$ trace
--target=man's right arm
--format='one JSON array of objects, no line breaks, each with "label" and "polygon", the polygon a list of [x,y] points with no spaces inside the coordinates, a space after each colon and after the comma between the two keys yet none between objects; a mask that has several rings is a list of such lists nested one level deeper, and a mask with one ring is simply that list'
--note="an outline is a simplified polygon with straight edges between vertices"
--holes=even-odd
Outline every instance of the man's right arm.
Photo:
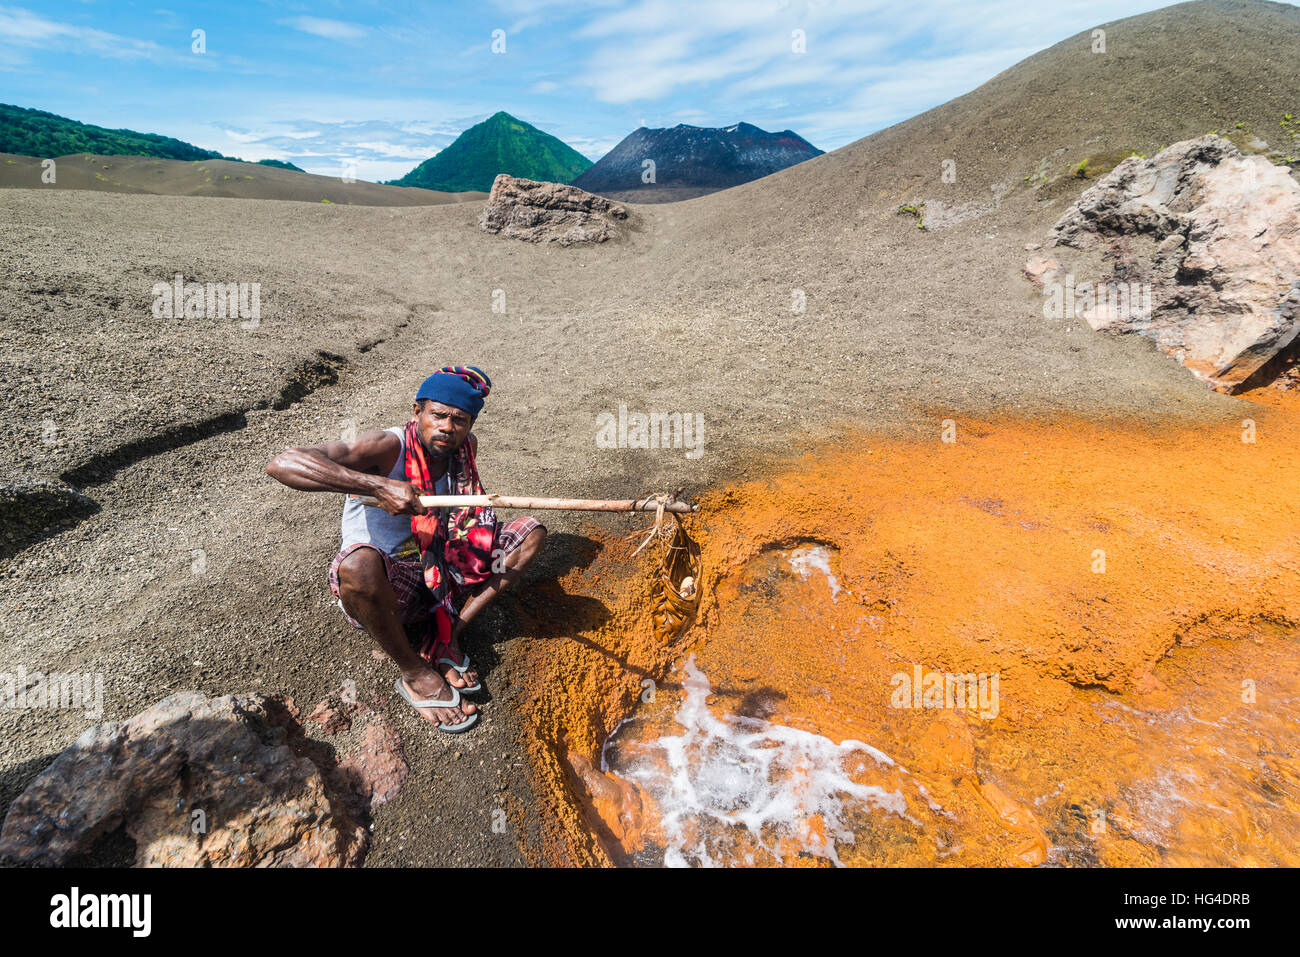
[{"label": "man's right arm", "polygon": [[401,447],[401,441],[389,431],[377,430],[364,433],[351,441],[336,441],[289,449],[275,456],[266,468],[267,474],[289,487],[304,491],[322,491],[374,496],[389,514],[424,514],[427,510],[419,504],[419,493],[410,483],[389,479],[386,475]]}]

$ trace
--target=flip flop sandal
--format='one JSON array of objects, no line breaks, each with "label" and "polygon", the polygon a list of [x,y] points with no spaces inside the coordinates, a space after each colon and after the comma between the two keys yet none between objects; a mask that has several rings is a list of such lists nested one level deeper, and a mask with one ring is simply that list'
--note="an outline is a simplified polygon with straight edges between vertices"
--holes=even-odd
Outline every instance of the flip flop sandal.
[{"label": "flip flop sandal", "polygon": [[[447,664],[453,668],[463,677],[465,672],[469,669],[471,662],[469,657],[466,653],[463,664],[458,664],[451,658],[447,656],[441,657],[437,660],[439,665]],[[482,686],[481,681],[471,686],[464,687],[457,689],[461,694],[470,694],[478,692],[482,690]]]},{"label": "flip flop sandal", "polygon": [[[418,700],[413,699],[400,676],[395,683],[395,688],[401,697],[417,710],[430,707],[449,708],[458,707],[461,699],[458,690],[452,686],[448,686],[452,692],[451,701],[430,699]],[[466,731],[475,724],[478,718],[478,713],[474,712],[464,721],[453,725],[437,724],[438,730],[450,733],[458,733]]]}]

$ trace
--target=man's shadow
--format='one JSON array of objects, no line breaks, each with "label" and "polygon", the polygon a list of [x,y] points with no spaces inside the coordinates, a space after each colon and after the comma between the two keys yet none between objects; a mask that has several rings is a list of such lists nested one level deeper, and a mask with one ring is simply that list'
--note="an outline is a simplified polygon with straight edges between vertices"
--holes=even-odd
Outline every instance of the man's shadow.
[{"label": "man's shadow", "polygon": [[598,628],[610,619],[611,613],[602,601],[586,596],[566,593],[560,585],[560,579],[574,570],[588,568],[604,547],[600,542],[585,536],[561,532],[548,532],[545,544],[536,560],[515,586],[502,593],[469,624],[463,637],[462,646],[472,657],[480,674],[487,676],[500,662],[497,646],[520,637],[551,639]]}]

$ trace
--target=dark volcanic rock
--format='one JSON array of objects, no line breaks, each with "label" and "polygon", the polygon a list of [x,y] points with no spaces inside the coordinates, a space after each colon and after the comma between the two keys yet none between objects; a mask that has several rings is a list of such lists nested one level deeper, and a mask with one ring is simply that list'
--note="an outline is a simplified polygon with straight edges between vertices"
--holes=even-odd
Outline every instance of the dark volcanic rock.
[{"label": "dark volcanic rock", "polygon": [[487,232],[500,233],[529,242],[554,242],[564,245],[586,242],[604,242],[619,235],[614,224],[627,219],[627,210],[620,205],[572,186],[522,179],[500,173],[494,181],[489,200],[479,217],[480,226]]},{"label": "dark volcanic rock", "polygon": [[[744,122],[728,128],[702,128],[682,124],[670,129],[638,128],[571,184],[602,195],[619,193],[619,198],[633,199],[620,194],[636,192],[635,202],[656,202],[656,190],[668,198],[681,198],[724,189],[757,179],[823,153],[789,129],[775,134]],[[647,161],[653,162],[654,182],[646,183]]]}]

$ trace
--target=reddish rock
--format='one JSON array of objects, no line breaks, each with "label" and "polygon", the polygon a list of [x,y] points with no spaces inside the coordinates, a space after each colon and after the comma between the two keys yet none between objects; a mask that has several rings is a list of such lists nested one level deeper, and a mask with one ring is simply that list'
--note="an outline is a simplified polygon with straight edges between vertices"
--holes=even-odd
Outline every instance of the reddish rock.
[{"label": "reddish rock", "polygon": [[1047,282],[1053,281],[1059,277],[1061,265],[1057,260],[1043,257],[1035,257],[1027,261],[1024,270],[1025,277],[1039,286]]},{"label": "reddish rock", "polygon": [[328,699],[320,702],[307,717],[308,720],[318,724],[327,735],[333,735],[349,729],[351,725],[351,717],[346,711],[331,704]]},{"label": "reddish rock", "polygon": [[89,851],[99,838],[122,827],[136,843],[139,866],[351,866],[359,863],[368,847],[365,811],[392,797],[406,776],[397,734],[380,721],[368,728],[360,746],[335,767],[327,746],[305,739],[290,700],[259,695],[212,697],[192,691],[174,694],[126,721],[104,723],[86,731],[13,801],[0,834],[0,853],[20,862],[56,866]]},{"label": "reddish rock", "polygon": [[318,703],[306,719],[319,725],[326,735],[334,735],[350,729],[353,717],[371,712],[371,708],[357,700],[355,687],[346,684]]},{"label": "reddish rock", "polygon": [[373,721],[367,726],[360,745],[347,753],[335,771],[335,782],[355,796],[368,812],[391,800],[403,786],[409,773],[409,767],[404,757],[400,735],[388,721],[381,718]]}]

